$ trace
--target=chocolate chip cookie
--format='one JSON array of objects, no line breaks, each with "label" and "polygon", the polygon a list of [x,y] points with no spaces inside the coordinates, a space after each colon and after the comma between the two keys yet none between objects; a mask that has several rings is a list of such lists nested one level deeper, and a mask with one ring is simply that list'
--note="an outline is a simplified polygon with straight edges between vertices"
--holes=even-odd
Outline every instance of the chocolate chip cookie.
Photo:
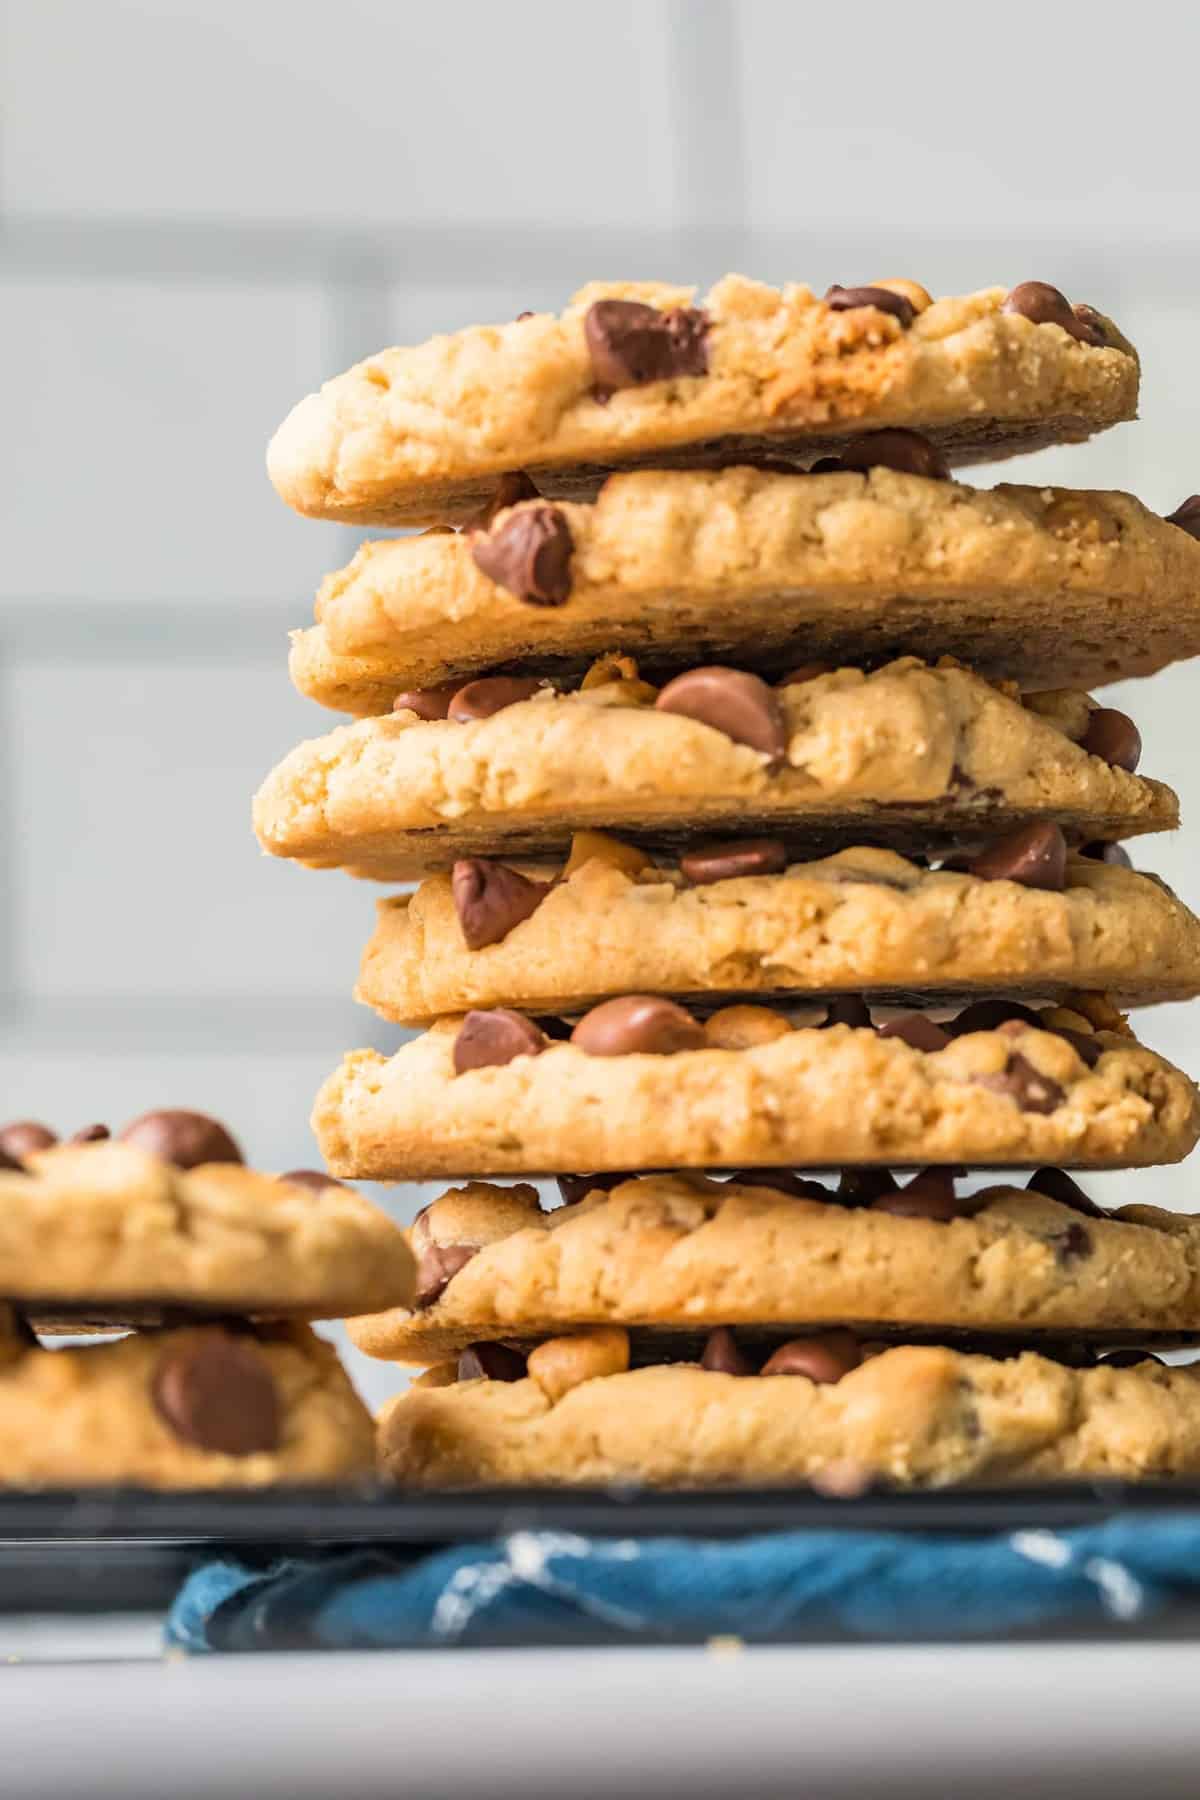
[{"label": "chocolate chip cookie", "polygon": [[1120,1032],[1082,1030],[1051,1017],[964,1020],[954,1036],[926,1014],[912,1013],[875,1025],[833,1006],[825,1028],[797,1028],[775,1009],[738,1007],[704,1023],[663,997],[628,995],[605,1001],[571,1028],[502,1008],[440,1021],[389,1059],[369,1050],[351,1052],[317,1095],[312,1127],[332,1171],[363,1179],[412,1180],[448,1176],[674,1168],[955,1164],[1023,1168],[1045,1163],[1102,1168],[1178,1161],[1200,1135],[1200,1095],[1185,1075]]},{"label": "chocolate chip cookie", "polygon": [[102,1327],[153,1322],[183,1314],[244,1314],[257,1317],[332,1318],[367,1306],[402,1302],[412,1291],[412,1259],[402,1234],[389,1218],[352,1190],[313,1170],[276,1177],[246,1168],[231,1136],[216,1122],[196,1113],[172,1111],[144,1115],[115,1139],[56,1144],[47,1128],[25,1121],[0,1129],[0,1296],[21,1306],[42,1324]]},{"label": "chocolate chip cookie", "polygon": [[301,1325],[261,1328],[210,1325],[133,1335],[83,1348],[51,1350],[33,1347],[0,1364],[0,1485],[21,1488],[125,1485],[190,1489],[326,1482],[369,1475],[374,1465],[373,1426],[330,1347]]},{"label": "chocolate chip cookie", "polygon": [[524,470],[543,496],[574,499],[593,494],[611,469],[641,466],[699,468],[766,458],[805,468],[867,430],[898,427],[926,433],[944,460],[962,465],[1085,438],[1135,414],[1139,375],[1136,353],[1112,322],[1040,281],[937,300],[911,280],[835,286],[820,297],[802,284],[778,290],[731,274],[698,303],[693,289],[654,283],[591,283],[559,315],[539,314],[377,353],[302,401],[282,424],[268,451],[268,473],[283,499],[307,516],[389,526],[466,520],[493,500],[499,478]]},{"label": "chocolate chip cookie", "polygon": [[1134,721],[1069,689],[1020,697],[951,662],[933,667],[905,657],[872,672],[797,670],[775,687],[746,670],[714,666],[687,670],[659,689],[642,679],[631,659],[616,656],[593,669],[579,688],[564,695],[531,677],[496,677],[405,697],[403,711],[346,726],[294,749],[261,786],[253,810],[259,842],[270,854],[390,880],[410,878],[473,856],[563,858],[576,828],[613,830],[652,850],[676,849],[699,834],[802,836],[809,855],[866,839],[909,849],[982,844],[1031,821],[1056,823],[1077,842],[1172,828],[1178,805],[1169,788],[1134,774],[1141,744]]},{"label": "chocolate chip cookie", "polygon": [[959,1000],[979,992],[1060,999],[1079,989],[1104,990],[1128,1003],[1187,998],[1200,991],[1200,921],[1160,883],[1125,867],[1072,853],[1053,871],[1029,869],[1012,837],[1003,873],[995,845],[983,876],[958,868],[933,869],[890,851],[859,846],[815,861],[796,861],[780,839],[729,839],[702,843],[663,863],[604,833],[577,832],[566,864],[521,870],[503,861],[473,858],[378,906],[377,926],[362,959],[356,997],[387,1018],[416,1026],[448,1013],[507,1006],[526,1012],[574,1013],[619,993],[649,991],[714,1004],[751,996],[816,998],[848,991],[888,1004]]},{"label": "chocolate chip cookie", "polygon": [[1106,1214],[1060,1169],[1039,1170],[1026,1189],[1004,1183],[968,1195],[953,1169],[929,1168],[902,1183],[885,1170],[859,1168],[823,1182],[783,1169],[743,1170],[724,1181],[685,1172],[630,1177],[578,1176],[562,1181],[569,1203],[545,1211],[533,1186],[472,1183],[449,1191],[419,1214],[410,1236],[418,1263],[417,1304],[353,1320],[350,1335],[369,1355],[412,1364],[439,1363],[482,1341],[524,1346],[546,1337],[605,1324],[650,1331],[677,1354],[699,1356],[703,1337],[719,1326],[735,1327],[748,1346],[847,1323],[866,1335],[924,1332],[947,1340],[966,1332],[1023,1341],[1161,1342],[1200,1336],[1200,1219],[1141,1205]]},{"label": "chocolate chip cookie", "polygon": [[[1158,517],[1129,495],[1007,485],[984,491],[875,464],[863,470],[797,477],[744,467],[714,472],[649,471],[611,477],[592,505],[526,500],[501,511],[484,531],[438,532],[365,544],[348,567],[328,577],[317,598],[317,626],[294,637],[290,667],[298,689],[333,709],[364,715],[390,711],[398,694],[504,670],[573,681],[591,661],[616,647],[637,656],[645,672],[660,681],[690,665],[732,662],[776,680],[802,660],[837,665],[896,655],[957,656],[986,675],[1017,680],[1023,687],[1083,686],[1148,672],[1200,649],[1200,544],[1184,525]],[[556,583],[545,574],[544,521],[553,516],[570,553]],[[890,432],[865,440],[868,454],[895,454]]]},{"label": "chocolate chip cookie", "polygon": [[453,1365],[424,1379],[385,1407],[379,1430],[382,1466],[409,1487],[633,1483],[670,1488],[808,1482],[835,1494],[857,1493],[873,1482],[916,1488],[1076,1479],[1162,1477],[1200,1474],[1200,1366],[1168,1368],[1136,1351],[1090,1367],[1073,1366],[1033,1352],[998,1358],[930,1344],[879,1348],[838,1330],[782,1345],[761,1368],[727,1341],[708,1362],[629,1365],[628,1336],[613,1330],[548,1340],[529,1355],[528,1371],[489,1376],[477,1357],[460,1380]]}]

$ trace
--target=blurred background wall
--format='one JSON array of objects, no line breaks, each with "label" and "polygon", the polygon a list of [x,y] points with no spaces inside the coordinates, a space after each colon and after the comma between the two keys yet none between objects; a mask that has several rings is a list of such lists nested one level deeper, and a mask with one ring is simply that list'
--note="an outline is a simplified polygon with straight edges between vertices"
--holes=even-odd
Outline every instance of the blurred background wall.
[{"label": "blurred background wall", "polygon": [[[755,0],[439,0],[339,0],[6,0],[0,83],[0,510],[0,1070],[4,1115],[39,1115],[62,1130],[168,1103],[207,1108],[235,1125],[252,1160],[277,1169],[316,1161],[306,1120],[313,1091],[347,1046],[399,1039],[347,998],[372,911],[370,889],[337,874],[312,874],[260,858],[248,824],[250,793],[283,750],[335,721],[291,692],[285,672],[286,631],[307,621],[318,579],[353,553],[356,533],[293,518],[271,492],[261,465],[266,438],[292,403],[324,378],[383,345],[561,303],[589,277],[655,277],[706,284],[728,269],[816,286],[910,274],[938,293],[1041,277],[1111,313],[1143,349],[1143,420],[1086,446],[1011,465],[1010,478],[1127,486],[1164,511],[1200,485],[1195,74],[1200,24],[1192,11],[1153,0],[1133,13],[1006,0],[1001,8]],[[1142,725],[1147,771],[1195,793],[1196,676],[1184,668],[1114,696]],[[1200,898],[1200,830],[1141,852],[1185,897]],[[1147,1040],[1196,1069],[1200,1011],[1143,1016]],[[1138,1177],[1137,1197],[1196,1207],[1188,1168]],[[1119,1175],[1092,1185],[1110,1203],[1127,1191]],[[387,1202],[407,1214],[421,1196],[398,1191]],[[376,1364],[373,1391],[395,1385]]]}]

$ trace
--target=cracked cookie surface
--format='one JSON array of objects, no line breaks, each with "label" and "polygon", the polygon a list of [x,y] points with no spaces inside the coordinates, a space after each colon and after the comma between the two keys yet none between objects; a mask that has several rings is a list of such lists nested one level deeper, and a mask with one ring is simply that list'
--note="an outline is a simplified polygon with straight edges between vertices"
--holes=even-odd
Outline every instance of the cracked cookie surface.
[{"label": "cracked cookie surface", "polygon": [[1187,998],[1200,991],[1200,921],[1156,880],[1085,857],[1068,858],[1065,890],[1060,893],[919,866],[889,851],[858,847],[819,861],[793,863],[784,873],[740,876],[691,886],[676,866],[626,870],[596,854],[547,888],[535,908],[496,942],[469,948],[448,875],[431,877],[414,892],[379,901],[376,928],[363,956],[355,997],[385,1017],[406,1024],[425,1024],[440,1015],[505,1005],[529,1012],[574,1013],[614,993],[653,992],[694,999],[753,995],[822,996],[852,990],[879,1002],[997,992],[1055,998],[1077,989],[1098,989],[1128,1002]]},{"label": "cracked cookie surface", "polygon": [[587,1380],[554,1399],[531,1376],[517,1381],[472,1380],[444,1386],[415,1386],[388,1404],[379,1422],[380,1455],[385,1471],[408,1486],[634,1482],[656,1486],[756,1485],[783,1482],[875,1479],[905,1487],[1011,1483],[1044,1479],[1192,1475],[1200,1473],[1200,1371],[1157,1366],[1070,1368],[1030,1352],[1006,1361],[935,1346],[900,1346],[870,1357],[834,1384],[818,1384],[802,1376],[738,1377],[688,1365],[649,1366]]},{"label": "cracked cookie surface", "polygon": [[334,1318],[361,1309],[367,1292],[401,1303],[412,1290],[413,1263],[403,1235],[390,1219],[358,1194],[332,1183],[314,1189],[226,1162],[181,1169],[132,1144],[102,1142],[51,1148],[29,1157],[25,1173],[0,1169],[0,1296],[18,1303],[40,1321],[96,1325],[137,1323],[179,1310],[270,1317]]},{"label": "cracked cookie surface", "polygon": [[[333,709],[364,715],[389,711],[398,692],[505,669],[569,678],[613,648],[634,653],[654,677],[702,662],[738,661],[775,676],[805,659],[839,665],[898,654],[956,656],[988,675],[1014,679],[1025,687],[1086,686],[1153,671],[1200,648],[1200,543],[1126,494],[1012,486],[982,490],[883,468],[799,478],[746,468],[709,472],[648,471],[610,478],[594,503],[560,507],[573,547],[568,598],[558,606],[534,605],[487,576],[476,562],[474,535],[441,533],[366,543],[346,568],[326,578],[317,600],[317,625],[294,636],[290,669],[299,690]],[[500,536],[538,509],[537,501],[500,514],[488,536]]]},{"label": "cracked cookie surface", "polygon": [[269,775],[256,796],[253,819],[261,846],[271,854],[382,879],[406,880],[470,855],[561,858],[576,828],[611,829],[653,849],[669,849],[695,832],[802,833],[809,854],[870,838],[900,849],[983,842],[1034,818],[1055,821],[1078,842],[1173,828],[1179,809],[1171,789],[1090,755],[1073,739],[1084,736],[1093,702],[1069,689],[1020,701],[956,664],[933,667],[905,657],[871,673],[846,668],[767,691],[781,721],[782,763],[707,723],[630,698],[643,684],[619,679],[563,695],[548,689],[469,722],[420,719],[411,711],[356,722],[298,746]]},{"label": "cracked cookie surface", "polygon": [[569,499],[593,494],[610,469],[640,465],[703,467],[769,455],[808,463],[865,430],[898,425],[922,430],[956,464],[990,459],[1085,437],[1135,415],[1139,375],[1136,354],[1110,321],[1096,319],[1105,343],[1082,343],[1070,330],[1005,311],[1002,287],[925,304],[908,323],[873,305],[840,311],[802,285],[778,289],[729,275],[703,299],[703,372],[637,380],[614,391],[588,350],[589,315],[598,302],[636,302],[667,313],[692,307],[695,290],[656,283],[592,283],[560,315],[542,314],[435,338],[418,347],[384,350],[330,381],[296,407],[277,431],[268,453],[268,471],[280,496],[306,516],[389,526],[465,519],[491,499],[499,475],[525,469],[543,494]]},{"label": "cracked cookie surface", "polygon": [[[988,1167],[1129,1167],[1182,1160],[1200,1135],[1200,1097],[1188,1077],[1130,1039],[1105,1030],[1094,1035],[1100,1059],[1090,1068],[1073,1045],[1050,1031],[1013,1023],[960,1036],[935,1052],[916,1049],[899,1038],[848,1026],[795,1029],[748,1049],[686,1049],[674,1054],[589,1054],[574,1043],[549,1041],[540,1053],[455,1074],[455,1048],[463,1021],[446,1018],[387,1058],[372,1050],[351,1051],[317,1094],[312,1123],[323,1155],[333,1173],[365,1179],[410,1180],[447,1176],[659,1169],[954,1164]],[[1040,1092],[1025,1099],[1040,1112],[1022,1105],[1015,1090],[1034,1080]]]}]

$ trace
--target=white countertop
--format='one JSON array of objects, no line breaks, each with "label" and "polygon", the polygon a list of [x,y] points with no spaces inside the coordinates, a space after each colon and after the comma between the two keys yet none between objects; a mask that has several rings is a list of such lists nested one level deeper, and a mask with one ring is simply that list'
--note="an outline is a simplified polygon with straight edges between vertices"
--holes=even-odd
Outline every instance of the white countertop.
[{"label": "white countertop", "polygon": [[[18,1800],[257,1800],[370,1800],[412,1795],[415,1800],[659,1800],[1008,1800],[1025,1790],[1033,1800],[1172,1800],[1200,1792],[1200,1725],[1196,1648],[1188,1643],[481,1651],[159,1659],[150,1656],[152,1626],[123,1621],[106,1650],[135,1660],[64,1664],[12,1662],[0,1675],[4,1794]],[[30,1656],[53,1648],[53,1628],[37,1625],[24,1634]],[[86,1632],[70,1642],[73,1654],[87,1653]]]}]

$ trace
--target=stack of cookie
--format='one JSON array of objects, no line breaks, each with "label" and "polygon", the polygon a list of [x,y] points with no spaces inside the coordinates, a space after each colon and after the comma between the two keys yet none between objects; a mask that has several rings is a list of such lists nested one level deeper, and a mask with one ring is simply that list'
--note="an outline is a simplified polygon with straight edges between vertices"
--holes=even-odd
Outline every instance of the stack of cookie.
[{"label": "stack of cookie", "polygon": [[[226,1128],[203,1114],[169,1109],[142,1115],[112,1140],[105,1126],[88,1127],[63,1144],[43,1125],[23,1120],[0,1129],[0,1483],[21,1488],[114,1484],[194,1489],[338,1480],[370,1473],[375,1464],[373,1424],[329,1346],[304,1322],[413,1298],[413,1259],[401,1233],[384,1214],[325,1175],[302,1170],[278,1178],[250,1170]],[[48,1333],[125,1333],[90,1345],[44,1349],[33,1328]]]},{"label": "stack of cookie", "polygon": [[[1125,494],[956,483],[947,467],[1075,440],[1134,416],[1139,362],[1113,321],[1038,281],[935,302],[914,282],[778,291],[731,276],[707,296],[651,285],[590,286],[561,316],[534,315],[374,356],[299,405],[273,441],[270,473],[286,500],[312,517],[433,530],[369,544],[321,589],[316,627],[296,636],[291,667],[301,691],[360,718],[289,754],[257,795],[256,830],[270,853],[419,888],[383,900],[357,991],[385,1018],[427,1030],[392,1056],[352,1052],[319,1094],[313,1124],[335,1174],[392,1181],[469,1176],[416,1220],[417,1303],[354,1322],[363,1349],[428,1370],[384,1415],[383,1461],[408,1483],[787,1480],[931,1483],[1067,1474],[1200,1472],[1200,1378],[1151,1354],[1200,1336],[1200,1223],[1137,1204],[1104,1214],[1067,1172],[1175,1162],[1197,1141],[1200,1097],[1188,1078],[1137,1042],[1120,1008],[1200,992],[1200,924],[1159,880],[1133,871],[1119,841],[1177,824],[1176,796],[1140,773],[1137,725],[1085,690],[1200,651],[1200,499],[1164,520]],[[536,1188],[475,1178],[556,1175],[564,1204],[546,1211]]]}]

